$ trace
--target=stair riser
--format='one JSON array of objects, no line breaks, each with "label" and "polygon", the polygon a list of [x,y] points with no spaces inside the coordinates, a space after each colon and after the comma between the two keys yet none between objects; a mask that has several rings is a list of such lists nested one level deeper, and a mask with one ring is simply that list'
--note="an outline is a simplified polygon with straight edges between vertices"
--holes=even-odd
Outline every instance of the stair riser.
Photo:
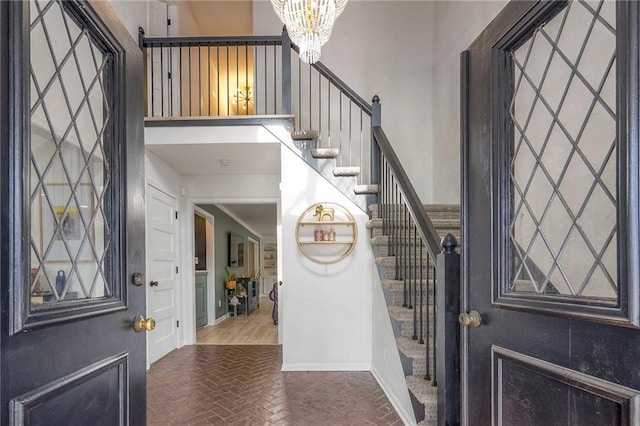
[{"label": "stair riser", "polygon": [[[413,227],[414,222],[402,220],[398,222],[391,221],[385,225],[382,219],[374,218],[368,222],[367,226],[372,229],[386,229],[393,230],[391,229],[402,230]],[[449,228],[460,228],[461,224],[459,217],[454,217],[452,218],[444,218],[432,219],[432,223],[436,229]]]},{"label": "stair riser", "polygon": [[[439,237],[441,238],[445,236],[450,233],[455,236],[458,241],[460,241],[461,232],[459,227],[440,227],[436,229]],[[384,239],[384,237],[390,238],[390,234],[388,231],[386,234],[382,228],[372,228],[370,233],[371,237],[380,237],[373,241],[377,245],[379,239]],[[420,240],[419,237],[414,238],[410,235],[409,238],[397,238],[400,237],[404,237],[402,230],[400,233],[395,235],[396,239],[409,240],[412,244],[414,240]]]},{"label": "stair riser", "polygon": [[[391,318],[392,327],[395,336],[400,336],[410,338],[412,338],[414,334],[413,319],[408,319],[396,318],[392,315]],[[426,323],[423,318],[423,330],[422,335],[423,339],[427,337],[426,330]],[[433,324],[433,319],[432,312],[430,312],[429,319],[429,329],[431,329]],[[419,322],[417,325],[418,328],[416,334],[418,338],[420,337]],[[430,335],[429,337],[434,337]]]},{"label": "stair riser", "polygon": [[[411,256],[418,259],[421,255],[423,259],[426,259],[428,253],[425,247],[422,248],[422,254],[420,251],[420,245],[408,244],[402,244],[390,247],[390,246],[386,244],[381,244],[377,239],[375,243],[372,247],[374,251],[375,257],[389,257],[394,255],[390,253],[394,253],[396,252],[402,256],[406,250],[407,256],[409,253],[409,248],[411,252]],[[456,237],[457,240],[460,244],[460,239]],[[383,237],[375,237],[378,238],[385,238]],[[458,247],[458,253],[460,250]]]},{"label": "stair riser", "polygon": [[[399,351],[400,357],[403,369],[405,376],[414,375],[420,375],[424,376],[426,373],[426,348],[424,353],[421,357],[417,358],[408,356],[404,354],[400,349]],[[432,355],[430,355],[429,358],[430,369],[432,370],[434,360]]]},{"label": "stair riser", "polygon": [[[456,215],[460,216],[460,210],[459,206],[450,206],[446,207],[430,205],[424,205],[425,209],[429,214],[429,216],[442,214],[449,215]],[[368,207],[373,217],[376,218],[380,217],[379,212],[379,204],[373,204]],[[387,212],[393,213],[402,214],[404,210],[400,207],[393,208],[393,206],[386,206]]]},{"label": "stair riser", "polygon": [[[383,289],[383,292],[387,306],[402,306],[405,302],[405,293],[404,289],[400,288],[401,289]],[[432,304],[433,302],[433,292],[432,288],[429,292],[429,303]],[[423,304],[426,304],[426,294],[423,288]],[[417,306],[419,303],[419,293],[417,299],[418,300],[411,302]],[[418,293],[421,291],[417,288]],[[417,291],[416,290],[412,288],[413,291]]]}]

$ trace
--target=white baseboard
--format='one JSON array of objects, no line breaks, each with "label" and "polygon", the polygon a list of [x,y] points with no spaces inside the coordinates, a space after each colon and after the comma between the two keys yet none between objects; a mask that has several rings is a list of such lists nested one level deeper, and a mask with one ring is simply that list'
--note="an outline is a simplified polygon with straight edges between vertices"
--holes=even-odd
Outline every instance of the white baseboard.
[{"label": "white baseboard", "polygon": [[357,363],[349,364],[345,363],[327,364],[289,364],[283,363],[282,367],[282,371],[371,371],[371,365],[367,363]]},{"label": "white baseboard", "polygon": [[372,367],[371,372],[374,377],[382,389],[403,422],[407,426],[412,426],[416,425],[415,416],[414,412],[406,412],[403,407],[399,402],[395,394],[391,393],[389,387],[375,368]]},{"label": "white baseboard", "polygon": [[214,321],[213,325],[216,325],[222,322],[230,317],[229,313],[226,314],[218,318]]}]

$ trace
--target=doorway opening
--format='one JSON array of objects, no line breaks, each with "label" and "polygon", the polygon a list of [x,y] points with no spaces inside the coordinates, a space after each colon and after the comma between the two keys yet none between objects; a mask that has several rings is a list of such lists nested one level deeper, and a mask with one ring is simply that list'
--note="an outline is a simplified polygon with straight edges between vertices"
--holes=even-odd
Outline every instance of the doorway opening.
[{"label": "doorway opening", "polygon": [[[210,257],[216,266],[216,272],[213,276],[213,291],[208,295],[207,302],[215,304],[214,317],[209,319],[207,327],[197,328],[195,344],[223,344],[232,345],[255,344],[278,344],[278,323],[273,319],[274,303],[268,296],[277,277],[272,276],[275,272],[275,254],[271,254],[274,259],[269,259],[272,270],[266,282],[264,278],[265,264],[264,255],[267,246],[277,247],[277,202],[258,204],[248,202],[242,203],[207,203],[199,201],[194,207],[214,217],[216,221],[215,240],[216,254],[212,257],[207,251],[207,262]],[[226,285],[227,275],[235,275],[236,288],[231,288]],[[195,234],[194,237],[194,257],[198,257],[195,248]]]}]

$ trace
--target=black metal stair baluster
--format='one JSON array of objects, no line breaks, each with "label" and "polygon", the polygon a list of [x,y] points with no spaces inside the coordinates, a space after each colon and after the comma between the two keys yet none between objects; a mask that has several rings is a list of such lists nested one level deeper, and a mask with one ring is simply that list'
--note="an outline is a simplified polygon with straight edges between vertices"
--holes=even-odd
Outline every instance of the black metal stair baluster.
[{"label": "black metal stair baluster", "polygon": [[211,68],[211,48],[210,44],[207,48],[207,95],[208,111],[210,117],[211,115]]},{"label": "black metal stair baluster", "polygon": [[150,108],[151,116],[154,116],[155,112],[153,82],[154,84],[154,64],[153,59],[155,48],[151,48],[150,50],[151,76],[151,104]]},{"label": "black metal stair baluster", "polygon": [[363,132],[363,112],[361,108],[360,111],[360,142],[359,140],[360,146],[360,159],[359,163],[360,169],[360,174],[358,177],[357,181],[361,184],[363,183],[364,169],[364,155]]},{"label": "black metal stair baluster", "polygon": [[322,92],[321,85],[322,79],[320,73],[318,73],[318,99],[319,97],[318,104],[318,135],[319,139],[322,139]]},{"label": "black metal stair baluster", "polygon": [[225,98],[226,98],[226,116],[230,115],[229,112],[230,111],[229,106],[230,80],[229,82],[229,46],[226,46],[226,76],[227,90]]},{"label": "black metal stair baluster", "polygon": [[353,107],[351,99],[349,99],[349,133],[348,144],[349,148],[348,151],[349,159],[348,166],[351,167],[353,163],[352,162],[352,111]]},{"label": "black metal stair baluster", "polygon": [[216,112],[219,117],[220,113],[220,63],[219,46],[216,46],[216,66],[217,82],[216,103]]},{"label": "black metal stair baluster", "polygon": [[[416,278],[417,274],[417,270],[412,271],[413,295],[413,334],[412,339],[417,341],[418,337],[418,322],[417,313],[418,309],[417,296],[418,292],[417,287],[419,284]],[[419,259],[417,255],[416,242],[416,228],[412,220],[412,243],[411,245],[413,249],[412,251],[413,257],[412,263],[418,266],[421,270],[421,265],[418,263]]]},{"label": "black metal stair baluster", "polygon": [[436,380],[437,374],[436,368],[437,364],[437,354],[435,342],[437,341],[437,321],[436,290],[437,270],[434,265],[433,270],[433,307],[433,328],[433,366],[432,387],[437,387],[437,382]]},{"label": "black metal stair baluster", "polygon": [[168,115],[173,117],[173,81],[172,79],[174,74],[173,71],[173,63],[172,56],[173,48],[168,46],[169,61],[168,84]]},{"label": "black metal stair baluster", "polygon": [[408,261],[407,254],[407,245],[408,245],[406,233],[407,229],[406,224],[407,219],[406,216],[407,211],[406,206],[406,202],[403,196],[402,201],[401,232],[402,243],[401,247],[402,277],[405,287],[406,295],[404,307],[410,307],[410,296],[408,287],[407,276],[407,265]]},{"label": "black metal stair baluster", "polygon": [[202,83],[201,68],[202,70],[201,62],[202,48],[198,46],[198,95],[199,93],[198,102],[198,106],[199,116],[202,116]]},{"label": "black metal stair baluster", "polygon": [[273,114],[277,114],[277,99],[278,95],[277,82],[278,81],[277,76],[277,47],[273,45],[273,59],[272,57],[273,63],[273,68],[272,72],[273,76],[273,85],[274,89],[273,94]]},{"label": "black metal stair baluster", "polygon": [[[424,321],[423,316],[425,311],[424,307],[425,305],[424,301],[425,293],[425,283],[423,283],[423,269],[421,266],[419,274],[419,283],[420,287],[419,296],[420,299],[419,304],[419,343],[424,345]],[[423,242],[420,237],[419,244],[419,259],[420,265],[424,265],[423,246]],[[427,372],[429,363],[427,358]]]},{"label": "black metal stair baluster", "polygon": [[[236,54],[236,59],[235,57],[236,63],[235,62],[236,70],[236,78],[235,82],[236,84],[234,96],[236,105],[236,114],[234,115],[239,115],[240,111],[238,111],[239,107],[240,95],[240,88],[239,83],[240,85],[239,76],[240,67],[239,62],[239,49],[240,45],[239,43],[235,46]],[[275,60],[274,62],[274,68],[275,66]]]},{"label": "black metal stair baluster", "polygon": [[299,130],[301,130],[302,122],[301,124],[302,110],[302,95],[301,97],[302,91],[301,89],[302,85],[301,62],[301,60],[298,55],[298,113],[296,122],[298,131]]},{"label": "black metal stair baluster", "polygon": [[[309,89],[308,93],[309,101],[309,125],[308,129],[311,130],[313,129],[312,118],[312,67],[308,65],[309,73]],[[320,142],[322,141],[317,141]]]},{"label": "black metal stair baluster", "polygon": [[182,103],[183,105],[182,98],[183,93],[182,90],[182,47],[181,45],[178,49],[178,61],[180,64],[180,70],[178,74],[178,92],[180,95],[180,118],[184,112],[182,110]]},{"label": "black metal stair baluster", "polygon": [[164,117],[164,89],[166,78],[164,70],[164,49],[161,44],[160,49],[160,77],[161,75],[160,82],[160,103],[161,117]]},{"label": "black metal stair baluster", "polygon": [[[431,268],[427,267],[426,272],[426,307],[424,315],[425,317],[425,332],[426,336],[425,340],[426,356],[426,370],[424,380],[431,380],[430,371],[429,364],[430,366],[430,357],[431,353],[430,336],[431,335],[430,330],[430,321],[429,317],[430,313],[430,309],[429,308],[430,304],[429,300],[430,296],[430,269]],[[427,265],[429,265],[430,260],[430,256],[427,251],[426,258]]]},{"label": "black metal stair baluster", "polygon": [[411,216],[409,215],[407,210],[405,214],[405,228],[406,226],[405,232],[407,236],[406,240],[407,260],[407,268],[406,277],[408,282],[409,296],[409,304],[408,308],[413,310],[414,304],[413,300],[414,298],[414,284],[412,279],[413,277],[413,270],[416,266],[412,255],[412,244],[411,237],[412,231],[411,227],[412,221]]},{"label": "black metal stair baluster", "polygon": [[[251,98],[249,93],[248,74],[248,70],[249,66],[248,61],[248,44],[245,44],[245,91],[246,89],[245,103],[246,115],[250,114],[249,113],[249,105]],[[255,87],[254,90],[255,92]]]},{"label": "black metal stair baluster", "polygon": [[337,164],[340,165],[342,164],[342,160],[343,152],[342,154],[343,130],[343,122],[342,97],[342,93],[340,90],[339,103],[339,115],[340,119],[339,124],[339,155],[338,159]]},{"label": "black metal stair baluster", "polygon": [[188,48],[188,85],[189,95],[188,99],[189,105],[189,116],[192,116],[192,94],[191,73],[191,52],[192,48],[190,45]]},{"label": "black metal stair baluster", "polygon": [[327,79],[327,85],[328,95],[327,103],[328,107],[327,128],[327,138],[328,142],[327,146],[331,149],[331,81]]}]

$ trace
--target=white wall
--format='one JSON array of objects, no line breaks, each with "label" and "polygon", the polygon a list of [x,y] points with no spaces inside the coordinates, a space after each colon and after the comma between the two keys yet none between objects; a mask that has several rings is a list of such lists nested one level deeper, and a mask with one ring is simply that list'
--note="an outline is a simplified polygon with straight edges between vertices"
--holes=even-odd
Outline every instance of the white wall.
[{"label": "white wall", "polygon": [[171,20],[171,24],[168,28],[169,37],[177,37],[196,36],[201,35],[200,29],[195,19],[191,9],[187,2],[179,1],[174,1],[168,5],[168,16]]},{"label": "white wall", "polygon": [[[375,93],[381,97],[383,127],[409,175],[420,197],[425,201],[431,200],[432,126],[432,79],[431,75],[433,2],[397,1],[357,2],[351,1],[337,21],[330,40],[322,49],[321,61],[366,100],[370,101]],[[255,1],[254,6],[254,34],[280,34],[283,26],[275,14],[269,1]]]},{"label": "white wall", "polygon": [[447,203],[460,203],[460,197],[460,55],[482,31],[506,4],[506,0],[492,1],[437,1],[433,3],[434,22],[433,41],[433,114],[433,171],[430,182],[434,202]]},{"label": "white wall", "polygon": [[[368,371],[371,367],[371,293],[373,257],[365,224],[368,219],[367,215],[311,168],[302,160],[288,149],[282,149],[282,230],[280,259],[287,259],[281,264],[283,285],[279,292],[283,331],[283,370],[361,370]],[[334,202],[343,206],[353,215],[357,223],[359,238],[353,251],[347,258],[335,264],[323,265],[311,261],[299,251],[295,238],[295,231],[298,218],[311,204],[323,202]]]},{"label": "white wall", "polygon": [[119,18],[123,23],[130,34],[137,44],[138,38],[138,27],[147,28],[147,6],[146,2],[137,0],[109,0],[110,5],[114,10]]}]

